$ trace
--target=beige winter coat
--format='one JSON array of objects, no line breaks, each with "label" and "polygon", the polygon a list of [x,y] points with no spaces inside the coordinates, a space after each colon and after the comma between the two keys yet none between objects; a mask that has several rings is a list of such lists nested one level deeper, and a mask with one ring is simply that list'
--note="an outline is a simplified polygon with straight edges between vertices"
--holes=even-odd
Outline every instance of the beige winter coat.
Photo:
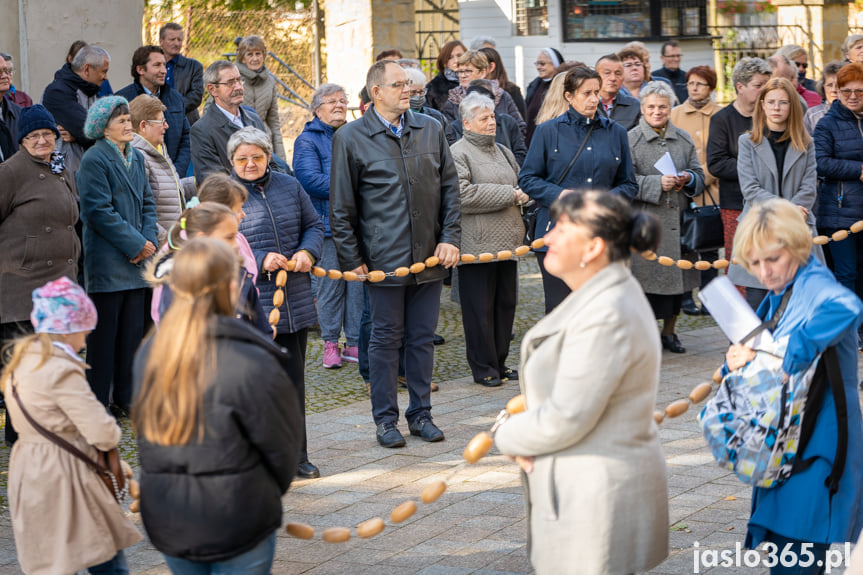
[{"label": "beige winter coat", "polygon": [[527,401],[527,410],[503,423],[494,439],[502,454],[535,456],[534,470],[526,476],[530,559],[538,575],[573,573],[580,575],[620,575],[647,571],[662,562],[668,551],[668,508],[665,464],[657,429],[652,417],[658,387],[661,350],[655,319],[646,298],[625,263],[614,263],[604,268],[526,333],[521,346],[520,384]]},{"label": "beige winter coat", "polygon": [[[69,574],[109,560],[119,551],[140,541],[141,535],[99,478],[86,464],[40,435],[26,420],[11,393],[11,387],[6,395],[6,408],[20,437],[12,449],[9,465],[8,494],[13,530],[20,566],[27,575],[48,575]],[[37,369],[41,357],[42,345],[37,341],[27,350],[13,376],[20,399],[31,416],[48,430],[56,433],[92,457],[97,456],[94,447],[105,450],[118,445],[122,433],[115,420],[93,394],[85,377],[85,365],[57,347],[47,362]]]},{"label": "beige winter coat", "polygon": [[[689,134],[695,146],[699,163],[702,167],[704,173],[705,187],[717,205],[719,201],[719,192],[718,179],[707,171],[706,148],[709,132],[711,117],[723,107],[710,100],[702,109],[696,109],[688,100],[672,109],[670,113],[670,120],[673,125]],[[711,203],[705,192],[695,197],[694,201],[700,205]]]},{"label": "beige winter coat", "polygon": [[460,188],[462,236],[460,250],[464,254],[496,253],[502,250],[512,250],[523,243],[524,229],[520,211],[514,201],[514,189],[518,184],[518,166],[511,151],[495,143],[494,136],[486,136],[465,130],[464,137],[450,148],[458,172]]},{"label": "beige winter coat", "polygon": [[273,153],[286,161],[285,152],[278,111],[277,85],[275,79],[265,66],[257,71],[253,71],[243,64],[239,63],[237,65],[241,75],[245,79],[243,104],[253,107],[264,123],[267,133],[271,136],[273,145]]},{"label": "beige winter coat", "polygon": [[169,228],[178,220],[187,200],[195,194],[195,188],[194,177],[180,179],[169,156],[163,153],[138,134],[135,134],[132,142],[133,146],[143,154],[145,161],[145,167],[150,186],[156,203],[159,245],[164,245]]}]

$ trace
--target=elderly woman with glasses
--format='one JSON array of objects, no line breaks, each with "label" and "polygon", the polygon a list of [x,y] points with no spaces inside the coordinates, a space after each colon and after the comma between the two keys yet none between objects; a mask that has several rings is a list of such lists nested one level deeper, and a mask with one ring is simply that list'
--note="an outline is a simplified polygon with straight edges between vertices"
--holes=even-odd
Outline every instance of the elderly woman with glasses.
[{"label": "elderly woman with glasses", "polygon": [[[818,216],[817,224],[819,233],[828,234],[847,228],[857,221],[863,219],[863,135],[859,128],[861,115],[863,111],[863,63],[852,63],[842,67],[837,74],[839,98],[815,127],[814,140],[818,176],[821,181],[816,211]],[[860,261],[863,256],[863,234],[854,234],[842,241],[829,243],[826,247],[836,279],[845,287],[863,297],[863,290],[859,288]]]},{"label": "elderly woman with glasses", "polygon": [[[489,60],[482,51],[468,51],[459,60],[458,76],[460,85],[449,91],[448,99],[442,111],[450,123],[459,120],[459,104],[467,94],[467,89],[473,79],[486,79],[490,68]],[[492,84],[496,112],[508,114],[518,121],[521,132],[525,133],[526,125],[511,96],[499,86],[497,80],[489,80]]]},{"label": "elderly woman with glasses", "polygon": [[[15,137],[19,145],[18,151],[0,165],[0,236],[4,239],[0,254],[0,346],[19,336],[33,331],[30,319],[33,289],[64,276],[77,280],[81,245],[76,228],[79,212],[75,182],[65,169],[64,158],[53,150],[59,135],[53,116],[40,104],[22,110]],[[17,436],[6,418],[6,441],[12,443]],[[5,354],[0,354],[0,367],[4,364]]]},{"label": "elderly woman with glasses", "polygon": [[[686,132],[673,125],[669,120],[670,111],[677,97],[669,84],[655,81],[649,83],[640,91],[641,115],[638,125],[628,132],[628,136],[639,189],[633,203],[633,208],[654,214],[661,223],[662,236],[658,252],[676,259],[694,259],[694,254],[682,253],[680,233],[681,213],[694,197],[704,192],[704,177],[693,141]],[[662,267],[635,254],[632,259],[633,275],[639,280],[657,319],[664,320],[661,336],[662,347],[674,353],[686,352],[675,332],[676,320],[681,310],[683,295],[698,286],[699,272],[695,270],[684,270],[674,267]],[[677,174],[661,173],[655,165],[667,152],[670,156]]]},{"label": "elderly woman with glasses", "polygon": [[836,77],[839,71],[846,63],[838,61],[833,61],[825,65],[821,81],[816,85],[817,91],[821,93],[824,98],[824,102],[807,110],[804,116],[804,126],[809,134],[813,136],[815,127],[818,123],[826,114],[833,102],[838,99],[839,94]]},{"label": "elderly woman with glasses", "polygon": [[[308,195],[294,177],[271,170],[268,165],[272,155],[271,139],[262,131],[249,126],[234,133],[228,141],[227,154],[233,168],[232,176],[248,190],[248,198],[243,207],[246,217],[240,224],[239,230],[247,239],[253,251],[259,272],[257,283],[265,313],[269,316],[274,307],[274,298],[277,288],[283,291],[285,304],[280,307],[280,318],[276,326],[275,343],[287,349],[293,359],[290,363],[289,375],[294,384],[299,402],[305,414],[304,367],[309,327],[317,323],[317,317],[309,272],[311,268],[322,256],[324,237],[324,226]],[[297,475],[304,478],[320,477],[320,472],[308,459],[304,423],[303,429],[301,461]],[[277,272],[289,269],[289,260],[295,263],[284,288],[276,287]],[[328,96],[328,100],[339,100],[340,96]]]},{"label": "elderly woman with glasses", "polygon": [[528,148],[537,124],[536,119],[553,79],[558,72],[558,68],[563,64],[564,58],[560,52],[552,47],[542,48],[534,64],[537,71],[537,77],[527,86],[525,97],[527,115],[525,119],[527,123],[525,138]]},{"label": "elderly woman with glasses", "polygon": [[[336,130],[346,123],[348,101],[344,88],[335,84],[323,84],[313,93],[311,105],[315,117],[305,125],[303,132],[297,138],[294,145],[294,165],[296,176],[303,188],[307,192],[324,228],[323,249],[319,265],[326,269],[340,269],[329,225],[330,174],[333,136]],[[363,286],[357,282],[345,282],[322,279],[317,282],[317,312],[324,344],[323,367],[330,369],[341,367],[343,361],[357,363],[361,314],[363,305]],[[343,328],[346,341],[341,352],[338,345]]]},{"label": "elderly woman with glasses", "polygon": [[166,242],[169,229],[179,218],[186,205],[186,201],[195,195],[194,177],[181,178],[165,148],[164,137],[168,124],[164,113],[166,108],[159,99],[154,96],[143,94],[133,99],[129,105],[134,134],[131,145],[141,153],[144,159],[148,180],[156,203],[159,246]]}]

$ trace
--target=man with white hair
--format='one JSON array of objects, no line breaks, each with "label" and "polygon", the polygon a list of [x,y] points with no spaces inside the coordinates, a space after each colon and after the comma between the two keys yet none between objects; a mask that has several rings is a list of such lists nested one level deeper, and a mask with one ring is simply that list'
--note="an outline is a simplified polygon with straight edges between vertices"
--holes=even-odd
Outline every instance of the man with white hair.
[{"label": "man with white hair", "polygon": [[426,76],[421,70],[414,68],[409,68],[402,66],[404,68],[408,78],[412,83],[410,86],[410,109],[414,112],[424,114],[433,118],[439,122],[442,127],[446,129],[447,125],[446,119],[442,113],[432,107],[426,105]]},{"label": "man with white hair", "polygon": [[[266,131],[262,120],[252,107],[242,105],[244,97],[243,82],[237,67],[233,62],[218,60],[210,65],[204,72],[203,82],[214,103],[205,109],[205,113],[191,128],[191,156],[197,182],[199,186],[207,176],[213,173],[221,173],[230,174],[232,169],[227,152],[227,142],[234,133],[247,126],[254,127],[262,131]],[[272,159],[269,166],[276,171],[282,171]]]},{"label": "man with white hair", "polygon": [[46,87],[42,97],[42,103],[54,117],[58,126],[67,132],[69,140],[86,151],[95,142],[84,135],[84,126],[89,108],[95,102],[102,83],[106,80],[110,63],[110,57],[107,51],[101,47],[88,45],[78,51],[71,63],[67,63],[55,73],[54,80]]}]

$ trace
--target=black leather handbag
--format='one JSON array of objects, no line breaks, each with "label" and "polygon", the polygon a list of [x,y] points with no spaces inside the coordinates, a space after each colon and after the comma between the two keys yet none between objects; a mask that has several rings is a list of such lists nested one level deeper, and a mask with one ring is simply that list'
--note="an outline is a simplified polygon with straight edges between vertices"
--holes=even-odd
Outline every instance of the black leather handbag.
[{"label": "black leather handbag", "polygon": [[724,233],[719,206],[717,206],[711,194],[705,188],[705,193],[710,199],[711,205],[688,207],[681,212],[681,246],[683,250],[696,252],[717,249],[724,246]]}]

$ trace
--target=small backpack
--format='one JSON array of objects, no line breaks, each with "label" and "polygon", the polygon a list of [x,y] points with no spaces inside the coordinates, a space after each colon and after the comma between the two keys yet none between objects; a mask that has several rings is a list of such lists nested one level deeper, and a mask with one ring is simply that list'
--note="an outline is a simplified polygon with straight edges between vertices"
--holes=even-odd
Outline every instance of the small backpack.
[{"label": "small backpack", "polygon": [[[790,377],[787,382],[783,382],[782,362],[788,342],[788,336],[759,347],[754,358],[748,365],[726,375],[715,395],[704,407],[698,417],[705,438],[718,465],[733,471],[741,481],[750,485],[767,488],[776,486],[787,480],[794,473],[806,469],[814,462],[814,458],[804,460],[800,458],[811,436],[823,399],[828,379],[835,400],[839,433],[833,467],[827,481],[831,494],[836,492],[844,467],[847,444],[847,419],[846,400],[835,348],[831,347],[813,361],[809,368]],[[747,341],[764,329],[773,329],[781,316],[791,292],[790,286],[773,318],[748,335],[743,341]]]}]

